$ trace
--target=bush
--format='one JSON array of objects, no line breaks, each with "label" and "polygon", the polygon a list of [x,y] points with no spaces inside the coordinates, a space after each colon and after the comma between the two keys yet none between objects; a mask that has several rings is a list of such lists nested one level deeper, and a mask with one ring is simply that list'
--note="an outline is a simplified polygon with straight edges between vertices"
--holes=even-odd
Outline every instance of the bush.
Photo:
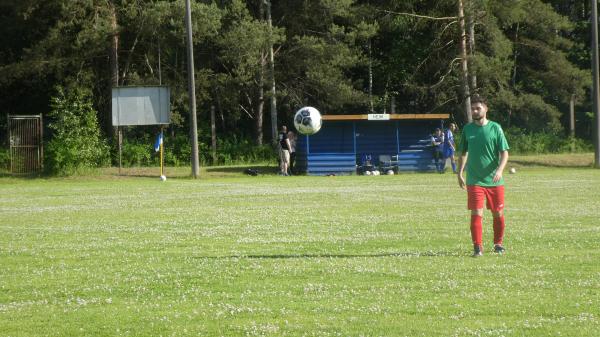
[{"label": "bush", "polygon": [[567,138],[555,133],[543,132],[528,132],[519,128],[514,127],[505,130],[505,135],[509,144],[511,153],[520,154],[544,154],[553,153],[576,152],[587,152],[592,150],[592,145],[578,138]]},{"label": "bush", "polygon": [[578,153],[589,152],[593,152],[594,150],[593,144],[582,139],[574,137],[571,137],[564,139],[559,148],[559,152],[573,152]]},{"label": "bush", "polygon": [[[184,134],[179,135],[169,138],[165,133],[165,165],[180,166],[190,165],[191,161],[191,147],[188,136]],[[201,146],[199,143],[199,149]]]},{"label": "bush", "polygon": [[[226,139],[219,139],[217,142],[217,164],[224,164],[226,165],[244,163],[251,163],[275,160],[275,153],[272,148],[268,145],[257,146],[252,142],[246,139],[239,140],[234,135],[232,138]],[[208,152],[210,158],[210,151],[209,153]]]},{"label": "bush", "polygon": [[[210,145],[204,142],[199,142],[199,161],[202,166],[209,165],[226,165],[252,163],[268,161],[276,161],[275,153],[269,145],[257,146],[247,139],[239,139],[235,136],[230,138],[218,139],[217,146],[217,159],[216,164],[212,162],[212,154]],[[122,162],[123,166],[152,166],[159,165],[159,155],[153,150],[154,139],[142,138],[136,139],[128,139],[123,143],[122,154]],[[164,148],[164,164],[170,166],[183,166],[190,165],[191,151],[191,146],[188,136],[183,134],[170,137],[165,133]]]},{"label": "bush", "polygon": [[53,134],[45,152],[46,156],[47,169],[53,174],[68,175],[84,170],[101,166],[107,165],[109,161],[109,148],[100,136],[96,112],[92,106],[90,95],[80,89],[74,89],[65,94],[64,90],[59,87],[57,96],[51,99],[51,111],[49,115],[52,119],[49,127]]},{"label": "bush", "polygon": [[150,149],[153,147],[147,142],[137,143],[128,141],[124,141],[122,145],[122,165],[126,167],[139,166],[149,166],[155,163],[154,162],[158,163],[158,159],[153,161],[152,153],[154,150]]},{"label": "bush", "polygon": [[0,148],[0,170],[8,170],[10,165],[10,158],[9,149]]}]

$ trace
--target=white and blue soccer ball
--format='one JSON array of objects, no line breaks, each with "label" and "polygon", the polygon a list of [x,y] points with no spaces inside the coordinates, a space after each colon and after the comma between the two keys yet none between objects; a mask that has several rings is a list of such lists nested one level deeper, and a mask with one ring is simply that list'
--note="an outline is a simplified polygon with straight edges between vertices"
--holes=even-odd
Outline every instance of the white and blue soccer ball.
[{"label": "white and blue soccer ball", "polygon": [[307,135],[312,135],[318,132],[322,125],[322,118],[320,112],[316,108],[312,107],[303,107],[296,112],[294,118],[294,125],[296,129],[300,134]]}]

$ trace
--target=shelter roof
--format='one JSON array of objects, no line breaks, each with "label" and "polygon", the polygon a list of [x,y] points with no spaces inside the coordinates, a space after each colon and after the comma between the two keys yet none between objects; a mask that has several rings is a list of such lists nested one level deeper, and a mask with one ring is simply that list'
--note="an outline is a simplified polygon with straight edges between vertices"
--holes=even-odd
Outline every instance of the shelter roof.
[{"label": "shelter roof", "polygon": [[335,121],[347,121],[370,120],[377,120],[381,121],[390,120],[426,120],[447,119],[451,118],[449,114],[353,114],[351,115],[322,115],[322,120]]}]

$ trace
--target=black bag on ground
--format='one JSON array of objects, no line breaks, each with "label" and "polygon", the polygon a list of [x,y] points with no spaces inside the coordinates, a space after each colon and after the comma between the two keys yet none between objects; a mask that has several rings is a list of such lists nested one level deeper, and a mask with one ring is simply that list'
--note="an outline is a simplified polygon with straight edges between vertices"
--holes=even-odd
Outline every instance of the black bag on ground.
[{"label": "black bag on ground", "polygon": [[251,176],[257,176],[259,173],[259,171],[255,169],[251,169],[249,168],[245,170],[244,173]]}]

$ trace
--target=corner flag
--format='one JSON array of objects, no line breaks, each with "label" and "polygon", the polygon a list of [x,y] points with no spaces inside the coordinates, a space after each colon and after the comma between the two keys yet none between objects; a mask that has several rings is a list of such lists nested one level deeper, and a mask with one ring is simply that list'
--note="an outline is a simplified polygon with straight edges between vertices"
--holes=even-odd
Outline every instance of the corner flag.
[{"label": "corner flag", "polygon": [[158,135],[155,142],[154,146],[155,152],[157,152],[161,149],[160,148],[163,143],[163,132],[161,131]]}]

